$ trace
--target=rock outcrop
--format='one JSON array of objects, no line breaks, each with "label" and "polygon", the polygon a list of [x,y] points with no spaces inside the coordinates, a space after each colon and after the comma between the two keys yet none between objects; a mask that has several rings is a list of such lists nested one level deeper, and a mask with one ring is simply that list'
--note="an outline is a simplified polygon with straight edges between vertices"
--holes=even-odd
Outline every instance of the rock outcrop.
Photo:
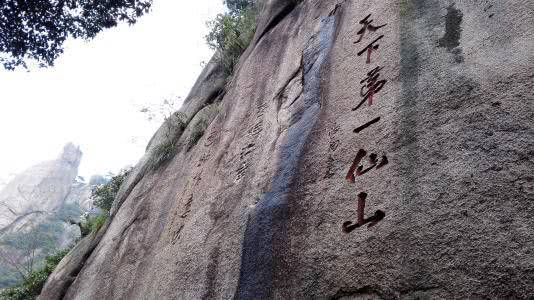
[{"label": "rock outcrop", "polygon": [[[79,148],[71,144],[67,144],[57,159],[37,164],[11,179],[0,192],[0,287],[15,280],[17,271],[26,260],[34,260],[36,264],[51,251],[66,247],[80,237],[80,231],[78,227],[70,222],[79,222],[83,212],[89,210],[92,205],[90,198],[91,190],[89,185],[76,181],[79,166],[82,154]],[[29,253],[33,253],[33,257],[23,257]]]},{"label": "rock outcrop", "polygon": [[78,168],[82,154],[78,147],[71,144],[67,144],[58,159],[41,163],[34,166],[16,176],[0,191],[0,232],[4,232],[16,226],[21,223],[26,223],[25,219],[37,214],[44,214],[53,212],[60,208],[64,203],[71,190],[72,185],[78,173]]},{"label": "rock outcrop", "polygon": [[[534,79],[534,3],[530,1],[479,1],[411,0],[377,1],[269,0],[264,3],[255,38],[242,57],[232,80],[227,85],[215,59],[205,68],[181,110],[189,119],[185,128],[163,124],[150,143],[146,153],[124,183],[114,203],[111,217],[98,233],[87,237],[62,261],[43,289],[40,299],[430,299],[489,298],[526,299],[534,295],[534,176]],[[169,136],[177,140],[175,157],[161,165],[154,165],[150,158]],[[210,123],[201,140],[191,148],[187,146],[199,113]],[[218,104],[217,114],[205,113]]]}]

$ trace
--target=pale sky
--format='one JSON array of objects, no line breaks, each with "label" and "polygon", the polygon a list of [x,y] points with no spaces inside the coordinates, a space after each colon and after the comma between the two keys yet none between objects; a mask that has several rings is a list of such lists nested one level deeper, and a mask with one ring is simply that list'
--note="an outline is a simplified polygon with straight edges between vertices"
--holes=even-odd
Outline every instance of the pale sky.
[{"label": "pale sky", "polygon": [[185,98],[201,71],[201,62],[210,60],[212,52],[206,45],[204,37],[207,31],[205,22],[223,10],[222,0],[196,0],[192,1],[154,0],[152,11],[143,17],[133,26],[122,25],[101,33],[92,41],[67,41],[65,52],[52,68],[10,72],[0,69],[0,179],[21,171],[38,162],[55,158],[67,142],[72,142],[80,146],[84,154],[79,173],[87,179],[91,175],[119,171],[122,167],[135,164],[142,155],[148,141],[159,125],[154,122],[149,122],[139,110],[143,104],[161,102],[163,98],[173,95]]}]

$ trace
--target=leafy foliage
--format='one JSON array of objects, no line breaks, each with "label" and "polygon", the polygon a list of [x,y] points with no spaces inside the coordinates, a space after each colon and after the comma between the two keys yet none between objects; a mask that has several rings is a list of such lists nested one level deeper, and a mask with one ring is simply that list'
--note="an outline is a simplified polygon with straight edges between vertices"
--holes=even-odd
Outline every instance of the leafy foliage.
[{"label": "leafy foliage", "polygon": [[155,144],[149,164],[150,169],[155,170],[165,162],[173,158],[176,153],[178,140],[186,126],[188,119],[187,115],[185,113],[177,111],[182,103],[181,97],[173,96],[164,97],[162,102],[155,105],[146,105],[139,111],[144,113],[148,121],[153,121],[159,123],[163,123],[163,136],[156,134],[150,141],[147,147],[147,151],[151,147],[154,141]]},{"label": "leafy foliage", "polygon": [[92,232],[97,232],[103,225],[106,221],[108,219],[109,215],[107,211],[105,211],[95,216],[91,216],[87,217],[87,220],[81,224],[80,228],[82,232],[82,236],[85,236]]},{"label": "leafy foliage", "polygon": [[54,270],[65,255],[66,256],[72,247],[72,246],[45,258],[43,267],[38,270],[32,272],[19,283],[0,292],[0,300],[21,300],[36,299],[44,286],[48,277]]},{"label": "leafy foliage", "polygon": [[153,0],[101,0],[97,1],[89,0],[34,0],[30,1],[10,0],[0,1],[0,54],[0,61],[6,69],[11,70],[18,66],[26,67],[28,61],[37,61],[41,67],[52,66],[55,60],[63,51],[63,44],[68,37],[74,38],[91,39],[104,29],[113,27],[122,21],[132,24],[141,16],[149,11]]},{"label": "leafy foliage", "polygon": [[76,220],[80,218],[82,211],[79,205],[74,203],[65,203],[53,214],[42,215],[29,221],[26,225],[14,231],[2,234],[0,240],[0,288],[12,285],[27,277],[36,268],[42,265],[45,257],[50,254],[55,252],[64,242],[65,232],[65,223],[76,224]]},{"label": "leafy foliage", "polygon": [[206,117],[202,116],[196,122],[192,129],[189,141],[188,150],[190,150],[193,146],[197,144],[200,139],[204,134],[204,133],[209,125]]},{"label": "leafy foliage", "polygon": [[78,219],[82,214],[82,209],[79,204],[75,203],[65,203],[60,207],[56,213],[56,217],[60,220],[67,222],[74,219]]},{"label": "leafy foliage", "polygon": [[255,1],[251,0],[224,0],[224,3],[229,10],[231,14],[238,14],[245,9],[253,6]]},{"label": "leafy foliage", "polygon": [[98,215],[92,219],[91,224],[91,230],[94,232],[96,232],[101,228],[108,218],[108,214],[106,213],[104,214],[102,214]]},{"label": "leafy foliage", "polygon": [[226,75],[231,77],[234,67],[237,63],[241,55],[253,39],[256,27],[256,10],[251,0],[226,0],[225,3],[229,7],[229,12],[224,14],[218,14],[214,20],[208,22],[208,26],[210,31],[205,37],[209,47],[218,52],[218,58],[222,64]]},{"label": "leafy foliage", "polygon": [[163,139],[160,143],[156,145],[153,154],[151,164],[152,169],[155,169],[165,162],[173,158],[176,153],[178,141],[182,133],[186,126],[187,118],[187,114],[180,112],[174,112],[173,114],[165,118],[164,124],[165,128]]},{"label": "leafy foliage", "polygon": [[162,144],[157,145],[154,150],[153,157],[153,168],[156,168],[165,162],[171,159],[175,154],[176,152],[177,142],[171,139],[167,139],[169,140],[165,140]]},{"label": "leafy foliage", "polygon": [[116,195],[118,192],[124,180],[128,175],[131,169],[122,170],[118,175],[112,176],[110,180],[106,183],[93,187],[91,197],[93,200],[94,205],[105,211],[109,211],[111,208]]},{"label": "leafy foliage", "polygon": [[61,237],[63,233],[63,222],[50,217],[36,224],[32,224],[15,232],[4,234],[0,240],[0,265],[2,270],[0,273],[0,286],[7,286],[21,279],[26,279],[42,262],[45,257],[56,250],[60,242]]}]

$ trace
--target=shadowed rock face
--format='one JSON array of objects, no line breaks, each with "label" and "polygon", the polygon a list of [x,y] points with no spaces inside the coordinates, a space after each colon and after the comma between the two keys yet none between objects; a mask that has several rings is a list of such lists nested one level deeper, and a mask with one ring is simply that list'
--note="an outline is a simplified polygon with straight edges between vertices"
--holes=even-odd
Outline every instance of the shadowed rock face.
[{"label": "shadowed rock face", "polygon": [[[454,2],[437,0],[365,1],[331,1],[308,0],[301,2],[265,0],[254,42],[243,55],[233,80],[225,85],[219,65],[213,60],[205,69],[182,108],[191,121],[187,127],[171,132],[179,139],[175,158],[156,168],[150,168],[151,155],[171,125],[165,124],[154,136],[144,156],[119,191],[110,220],[97,235],[86,238],[60,265],[44,288],[40,299],[328,299],[528,298],[534,294],[534,233],[533,120],[534,28],[533,3],[529,1]],[[346,234],[341,228],[345,221],[356,222],[358,202],[363,191],[366,195],[364,217],[371,218],[380,209],[386,216],[373,227],[361,226]],[[189,151],[186,146],[195,119],[206,115],[210,124],[200,141]],[[378,73],[377,80],[387,80],[383,87],[358,107],[368,90],[365,86]],[[353,181],[346,174],[360,149],[367,151]],[[364,17],[370,14],[377,31],[368,30],[358,43]],[[381,35],[378,48],[371,51],[368,64],[366,46]],[[387,165],[374,166],[372,157],[387,157]],[[220,100],[218,114],[206,114]]]}]

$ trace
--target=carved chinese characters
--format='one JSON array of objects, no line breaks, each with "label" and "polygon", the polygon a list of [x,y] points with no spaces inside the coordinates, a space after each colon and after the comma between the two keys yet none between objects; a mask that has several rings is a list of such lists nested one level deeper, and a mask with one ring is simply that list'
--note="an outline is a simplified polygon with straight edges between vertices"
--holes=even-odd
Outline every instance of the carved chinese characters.
[{"label": "carved chinese characters", "polygon": [[[367,32],[367,31],[374,32],[388,24],[384,24],[379,26],[374,26],[370,24],[374,21],[370,18],[372,14],[370,14],[359,22],[363,27],[358,31],[359,39],[353,43],[357,44],[361,42]],[[363,50],[359,51],[357,55],[360,56],[367,51],[367,58],[366,63],[369,64],[371,63],[371,56],[373,52],[379,49],[379,45],[378,43],[385,35],[381,35],[375,39],[364,48]]]},{"label": "carved chinese characters", "polygon": [[[355,184],[357,177],[366,175],[369,172],[380,169],[390,163],[385,155],[380,156],[374,152],[368,155],[364,149],[360,149],[356,155],[345,177],[348,182]],[[374,97],[377,93],[381,91],[388,81],[382,78],[380,72],[384,67],[377,66],[366,73],[366,75],[360,82],[361,86],[360,95],[361,99],[357,105],[351,111],[357,111],[363,104],[367,102],[369,107],[373,105]],[[386,215],[384,211],[380,210],[376,210],[373,215],[365,218],[365,207],[368,194],[362,191],[358,194],[357,205],[357,219],[355,223],[351,221],[347,221],[343,223],[342,228],[345,233],[349,233],[356,229],[365,225],[369,228],[374,226],[384,219]],[[376,26],[372,25],[371,13],[359,22],[363,27],[358,31],[359,39],[353,43],[358,44],[367,39],[372,40],[368,45],[358,52],[358,57],[367,52],[366,64],[371,64],[371,60],[373,52],[379,50],[379,42],[385,35],[381,35],[375,38],[372,34],[388,24]],[[360,133],[380,121],[381,117],[377,117],[353,130],[354,133]],[[368,156],[367,163],[363,163]]]},{"label": "carved chinese characters", "polygon": [[356,107],[352,109],[354,111],[361,107],[367,99],[370,107],[373,103],[373,96],[381,90],[387,82],[387,80],[379,80],[380,75],[379,71],[383,69],[383,67],[377,67],[366,74],[368,75],[359,83],[362,85],[360,95],[364,98]]},{"label": "carved chinese characters", "polygon": [[[358,176],[362,176],[374,169],[378,170],[388,164],[388,158],[384,155],[379,159],[377,153],[370,153],[368,161],[370,165],[364,169],[364,165],[360,163],[367,156],[367,152],[363,149],[360,149],[355,158],[345,177],[346,180],[351,183],[355,183]],[[342,228],[344,232],[348,233],[361,226],[368,224],[368,228],[369,228],[375,225],[385,217],[385,211],[377,210],[374,215],[368,218],[364,218],[365,202],[368,194],[362,191],[358,196],[357,223],[353,225],[351,221],[345,221]]]}]

